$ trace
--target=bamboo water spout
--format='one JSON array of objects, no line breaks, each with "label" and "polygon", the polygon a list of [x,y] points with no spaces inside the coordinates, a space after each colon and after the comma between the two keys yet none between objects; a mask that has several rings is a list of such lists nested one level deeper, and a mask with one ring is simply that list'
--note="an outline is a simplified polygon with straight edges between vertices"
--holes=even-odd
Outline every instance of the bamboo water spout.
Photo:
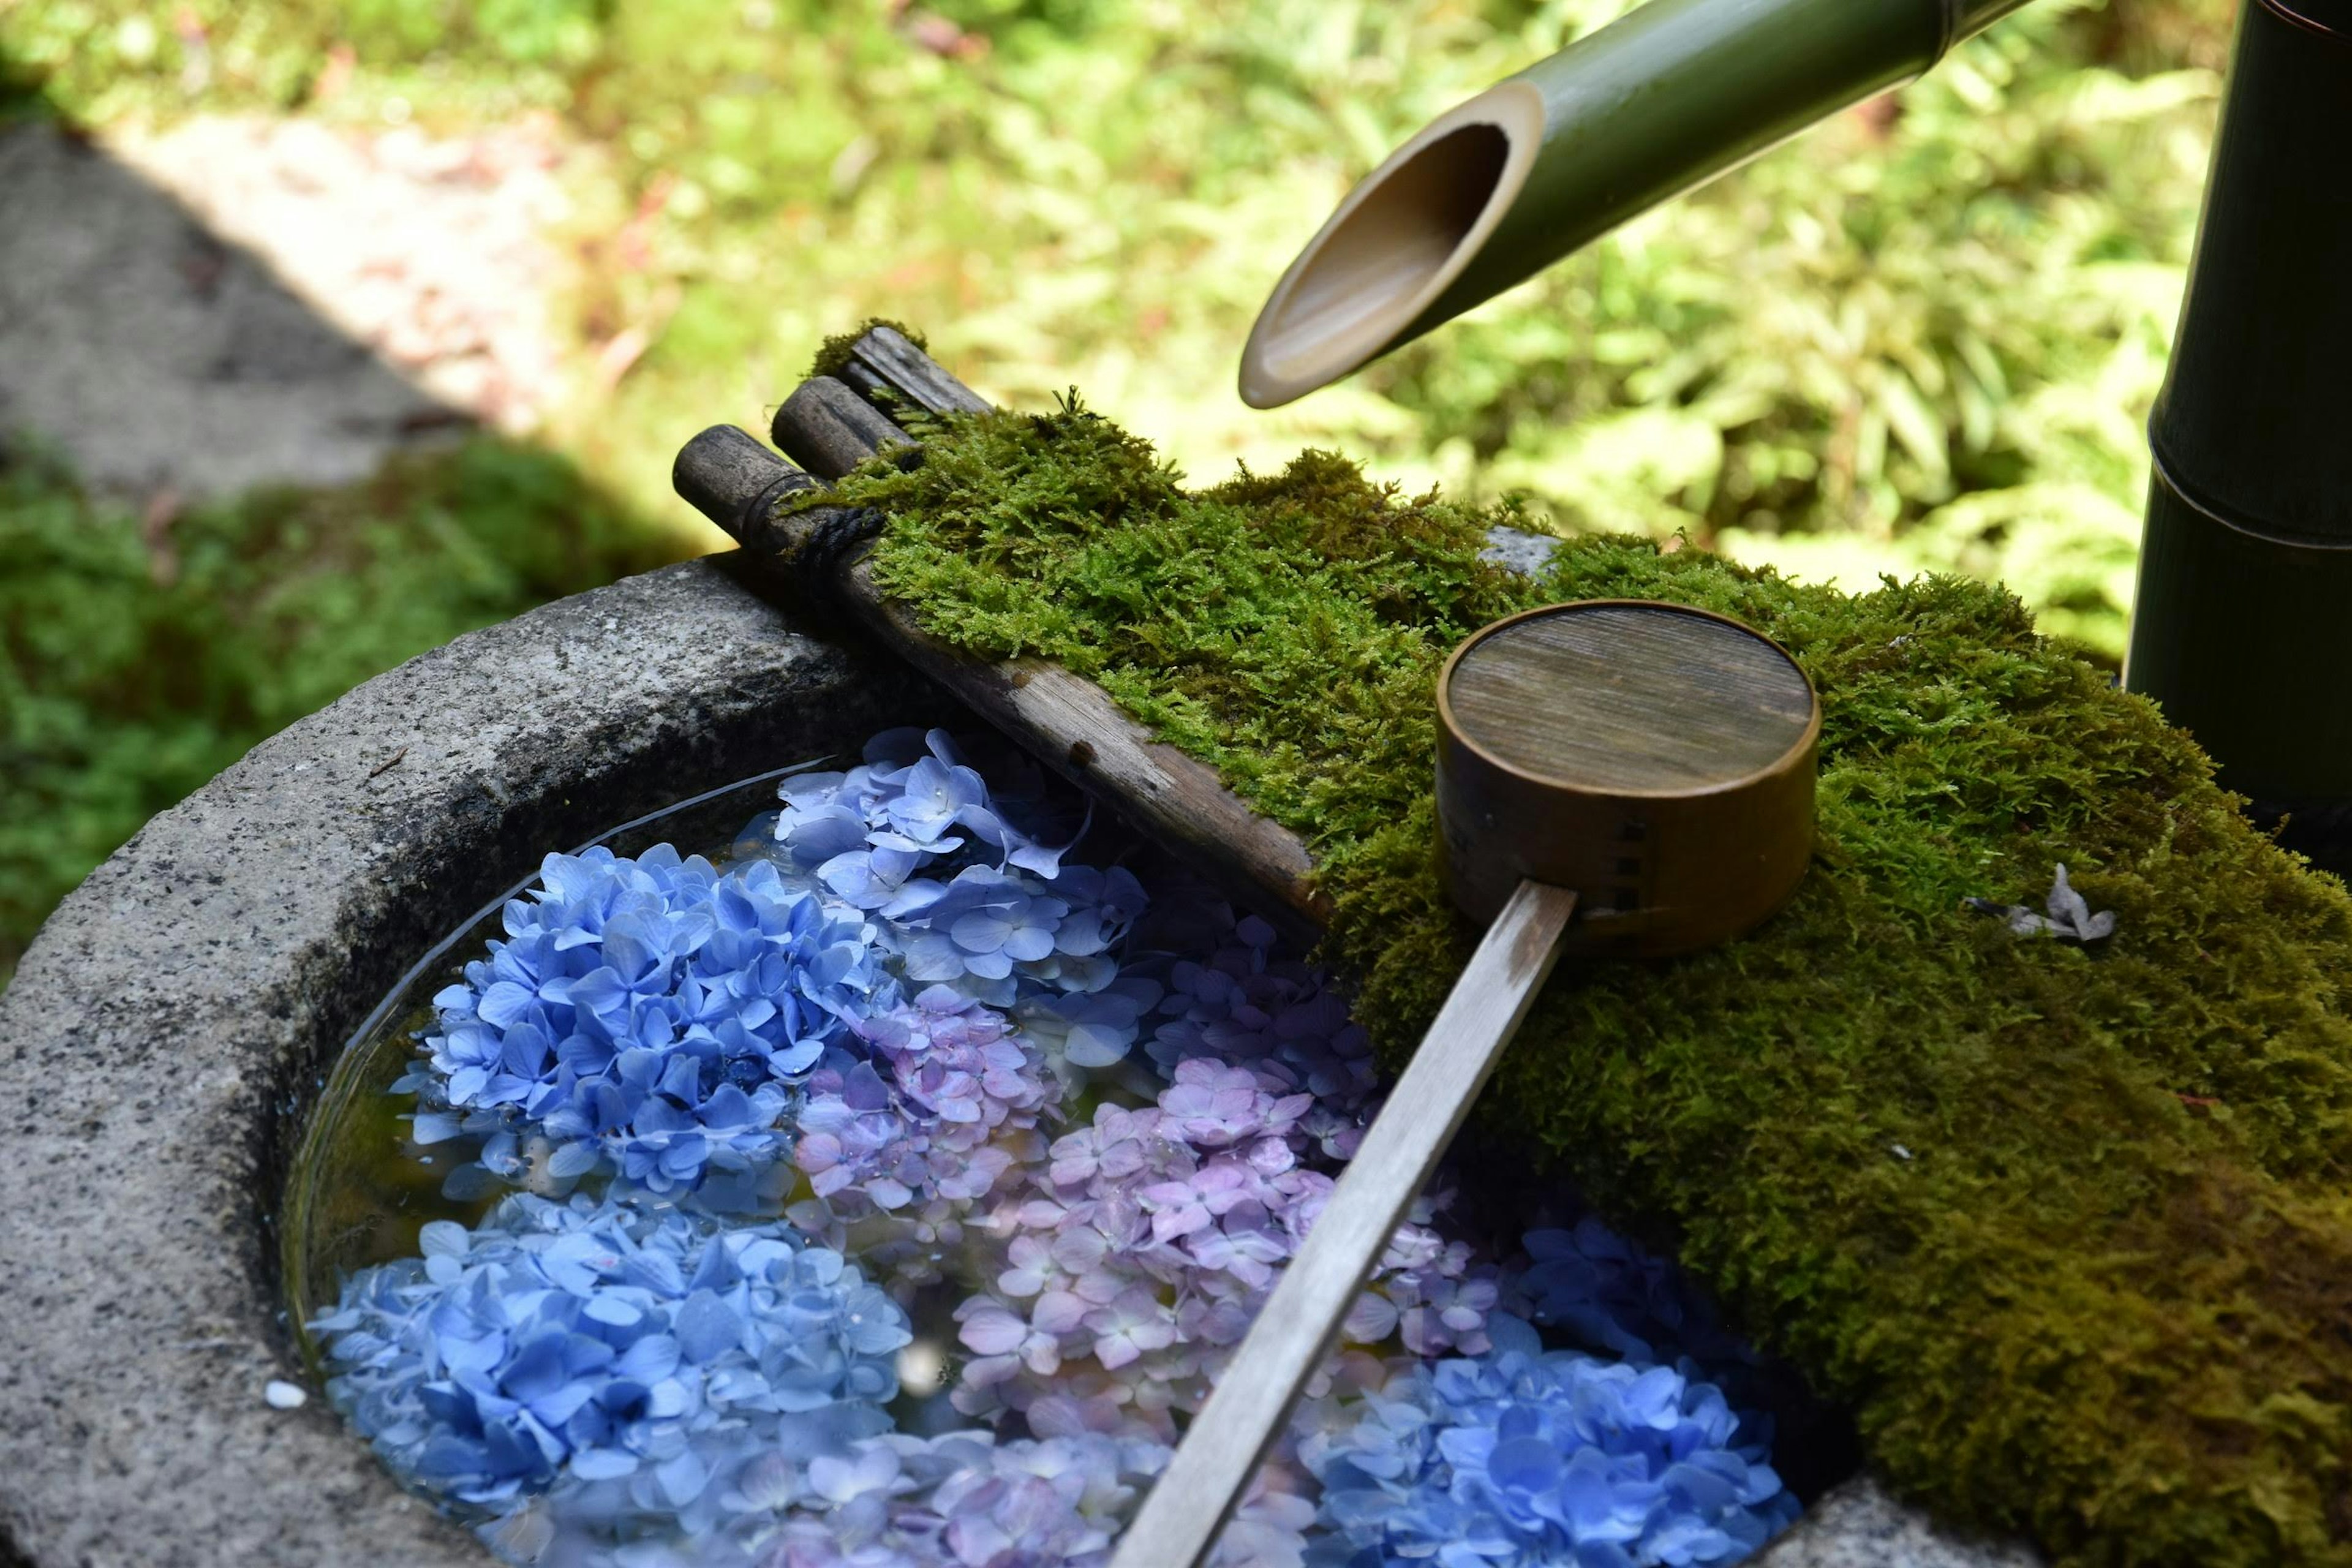
[{"label": "bamboo water spout", "polygon": [[1349,195],[1276,284],[1242,355],[1240,393],[1253,407],[1276,407],[1338,379],[1527,279],[1632,217],[1748,161],[1833,113],[1926,72],[1953,47],[2022,5],[2025,0],[1655,0],[1441,116],[1407,142]]}]

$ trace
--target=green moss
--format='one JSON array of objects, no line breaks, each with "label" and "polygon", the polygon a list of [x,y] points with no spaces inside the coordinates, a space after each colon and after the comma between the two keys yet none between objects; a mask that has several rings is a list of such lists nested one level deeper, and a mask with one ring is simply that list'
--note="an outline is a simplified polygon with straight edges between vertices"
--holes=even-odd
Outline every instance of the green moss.
[{"label": "green moss", "polygon": [[[1339,910],[1327,952],[1361,987],[1360,1013],[1392,1058],[1413,1042],[1474,940],[1444,905],[1432,870],[1432,681],[1444,655],[1470,628],[1517,606],[1616,595],[1686,602],[1737,616],[1788,646],[1823,695],[1818,862],[1790,907],[1747,941],[1665,965],[1594,964],[1553,983],[1479,1112],[1623,1224],[1676,1249],[1756,1333],[1854,1411],[1881,1475],[1953,1522],[2032,1532],[2063,1563],[2352,1563],[2352,900],[2254,830],[2189,740],[2033,625],[2010,595],[1955,579],[1923,579],[1853,597],[1640,541],[1571,541],[1536,584],[1475,559],[1490,515],[1374,488],[1341,458],[1309,452],[1286,471],[1188,494],[1144,445],[1073,405],[1052,416],[962,419],[934,437],[918,471],[863,471],[844,488],[889,514],[875,570],[936,632],[981,654],[1043,653],[1086,675],[1311,844]],[[2018,938],[1958,907],[1965,894],[2036,902],[2060,860],[2119,931],[2097,952]]]},{"label": "green moss", "polygon": [[812,362],[808,374],[811,379],[823,376],[838,377],[851,363],[853,346],[868,332],[878,327],[889,327],[908,339],[918,349],[928,350],[928,339],[921,333],[898,321],[881,317],[867,318],[849,331],[824,338]]}]

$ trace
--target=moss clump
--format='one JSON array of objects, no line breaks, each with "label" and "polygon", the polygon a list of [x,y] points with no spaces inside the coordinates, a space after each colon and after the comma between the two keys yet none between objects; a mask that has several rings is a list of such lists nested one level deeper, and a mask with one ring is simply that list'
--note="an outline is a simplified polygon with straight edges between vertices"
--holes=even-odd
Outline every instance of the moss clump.
[{"label": "moss clump", "polygon": [[[1391,1054],[1410,1047],[1474,940],[1444,903],[1432,867],[1432,682],[1444,653],[1475,625],[1530,604],[1601,595],[1674,600],[1735,615],[1788,646],[1821,689],[1825,712],[1817,865],[1790,907],[1747,941],[1666,965],[1592,965],[1553,984],[1480,1113],[1570,1179],[1612,1219],[1675,1247],[1754,1331],[1854,1411],[1880,1473],[1957,1523],[2029,1531],[2064,1563],[2352,1563],[2352,900],[2252,828],[2189,740],[2033,626],[2007,593],[1955,579],[1926,579],[1853,597],[1640,541],[1576,541],[1532,584],[1477,561],[1487,514],[1371,487],[1343,459],[1309,452],[1285,471],[1188,494],[1144,445],[1072,405],[1051,416],[959,419],[934,437],[918,471],[864,471],[843,488],[888,514],[875,570],[939,634],[984,655],[1043,654],[1083,673],[1310,843],[1339,910],[1327,953],[1357,978],[1362,1016]],[[2036,903],[2059,860],[2120,929],[2099,952],[2019,938],[1958,909],[1964,894]]]},{"label": "moss clump", "polygon": [[887,327],[898,331],[919,350],[928,351],[928,339],[921,333],[901,322],[888,318],[874,317],[867,319],[850,331],[824,339],[812,362],[808,374],[809,378],[839,376],[851,363],[854,345],[868,332],[877,328]]}]

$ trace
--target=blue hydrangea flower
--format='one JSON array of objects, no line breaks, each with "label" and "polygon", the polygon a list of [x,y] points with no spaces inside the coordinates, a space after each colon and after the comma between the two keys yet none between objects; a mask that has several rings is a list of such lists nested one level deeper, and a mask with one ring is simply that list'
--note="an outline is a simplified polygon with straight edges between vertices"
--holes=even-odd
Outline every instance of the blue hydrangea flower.
[{"label": "blue hydrangea flower", "polygon": [[546,1174],[562,1183],[604,1164],[629,1184],[659,1194],[700,1187],[715,1173],[745,1182],[781,1158],[790,1141],[781,1123],[795,1086],[856,1021],[898,1000],[872,926],[829,910],[813,892],[787,886],[774,865],[757,861],[720,874],[699,857],[683,860],[665,845],[632,860],[602,849],[545,859],[540,888],[506,906],[503,940],[435,998],[438,1031],[427,1036],[426,1109],[416,1116],[414,1137],[425,1145],[476,1130],[492,1132],[480,1161],[494,1175],[513,1179],[524,1163],[513,1134],[527,1133],[553,1145]]},{"label": "blue hydrangea flower", "polygon": [[[1112,951],[1146,906],[1142,887],[1127,870],[1062,866],[1061,859],[1076,838],[1051,847],[1014,826],[1014,804],[995,796],[943,731],[893,731],[869,742],[862,764],[846,772],[796,774],[782,785],[782,806],[758,851],[769,854],[790,874],[877,921],[905,978],[916,985],[946,984],[998,1009],[1017,1010],[1044,999],[1099,991],[1118,976]],[[1136,1035],[1102,1031],[1095,1047],[1123,1052]]]},{"label": "blue hydrangea flower", "polygon": [[602,1517],[634,1529],[709,1525],[719,1513],[746,1507],[734,1472],[761,1451],[829,1452],[888,1426],[879,1407],[897,1394],[896,1352],[911,1339],[904,1311],[840,1257],[777,1223],[719,1228],[673,1210],[657,1215],[578,1196],[563,1204],[525,1194],[508,1198],[476,1229],[440,1220],[424,1227],[421,1258],[368,1268],[348,1280],[336,1309],[310,1324],[324,1344],[331,1397],[408,1484],[492,1516],[509,1514],[528,1494],[570,1495],[573,1518]]},{"label": "blue hydrangea flower", "polygon": [[1096,1068],[1109,1067],[1124,1058],[1140,1034],[1146,1016],[1162,997],[1158,983],[1139,976],[1122,976],[1093,989],[1036,998],[1022,1010],[1022,1022],[1031,1037],[1056,1049],[1063,1059],[1075,1067]]},{"label": "blue hydrangea flower", "polygon": [[1712,1305],[1675,1267],[1586,1215],[1570,1227],[1532,1229],[1523,1239],[1528,1259],[1508,1282],[1521,1311],[1539,1326],[1559,1331],[1590,1350],[1603,1351],[1643,1366],[1688,1358],[1724,1370],[1757,1365],[1759,1359],[1751,1348],[1722,1326]]},{"label": "blue hydrangea flower", "polygon": [[1732,1563],[1747,1556],[1795,1517],[1797,1506],[1755,1442],[1740,1443],[1740,1421],[1718,1390],[1670,1367],[1638,1368],[1569,1352],[1544,1352],[1529,1327],[1496,1317],[1494,1353],[1413,1367],[1382,1392],[1342,1406],[1339,1424],[1301,1442],[1300,1459],[1324,1485],[1318,1519],[1327,1532],[1309,1552],[1311,1563],[1364,1568],[1402,1559],[1432,1559],[1443,1568],[1643,1568]]}]

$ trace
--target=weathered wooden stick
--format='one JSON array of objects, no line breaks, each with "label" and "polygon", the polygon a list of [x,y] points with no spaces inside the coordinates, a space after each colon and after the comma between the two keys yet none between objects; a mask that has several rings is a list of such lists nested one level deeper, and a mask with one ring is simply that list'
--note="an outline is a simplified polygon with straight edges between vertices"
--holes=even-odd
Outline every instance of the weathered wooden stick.
[{"label": "weathered wooden stick", "polygon": [[863,334],[852,347],[843,378],[869,398],[883,391],[930,414],[984,413],[992,409],[988,402],[951,375],[900,332],[887,326],[878,326]]},{"label": "weathered wooden stick", "polygon": [[749,434],[734,426],[722,426],[708,428],[681,449],[673,466],[673,487],[678,494],[748,549],[772,552],[777,546],[773,538],[775,509],[788,495],[814,487],[816,480],[783,463]]},{"label": "weathered wooden stick", "polygon": [[772,438],[788,458],[816,477],[828,481],[837,479],[885,447],[909,444],[908,435],[849,386],[833,377],[816,377],[802,384],[787,398],[772,420]]},{"label": "weathered wooden stick", "polygon": [[900,401],[898,395],[891,389],[888,383],[865,365],[853,361],[841,368],[837,378],[878,409]]},{"label": "weathered wooden stick", "polygon": [[1122,1537],[1112,1568],[1190,1568],[1207,1555],[1231,1508],[1243,1493],[1306,1382],[1317,1369],[1373,1267],[1453,1138],[1554,966],[1578,898],[1574,891],[1524,881],[1486,933],[1297,1252],[1286,1267],[1244,1341],[1216,1379],[1214,1394],[1146,1497],[1137,1519]]},{"label": "weathered wooden stick", "polygon": [[[973,658],[920,629],[910,608],[889,598],[874,583],[863,554],[880,520],[840,508],[814,508],[780,520],[772,514],[777,500],[816,484],[733,426],[716,426],[695,437],[678,455],[672,477],[677,492],[751,550],[782,560],[798,590],[812,590],[977,710],[1027,752],[1111,805],[1234,895],[1260,908],[1294,937],[1311,942],[1328,921],[1328,906],[1311,886],[1312,859],[1294,834],[1254,812],[1223,784],[1213,769],[1155,740],[1094,684],[1049,661],[1027,657],[995,663]],[[777,416],[779,441],[819,453],[829,467],[852,455],[835,402],[821,396],[786,404]],[[963,408],[987,405],[933,364],[928,374],[908,372],[905,395]],[[877,361],[899,368],[921,353],[894,331]],[[871,450],[904,434],[893,425]],[[821,443],[812,430],[819,420],[828,421]]]}]

